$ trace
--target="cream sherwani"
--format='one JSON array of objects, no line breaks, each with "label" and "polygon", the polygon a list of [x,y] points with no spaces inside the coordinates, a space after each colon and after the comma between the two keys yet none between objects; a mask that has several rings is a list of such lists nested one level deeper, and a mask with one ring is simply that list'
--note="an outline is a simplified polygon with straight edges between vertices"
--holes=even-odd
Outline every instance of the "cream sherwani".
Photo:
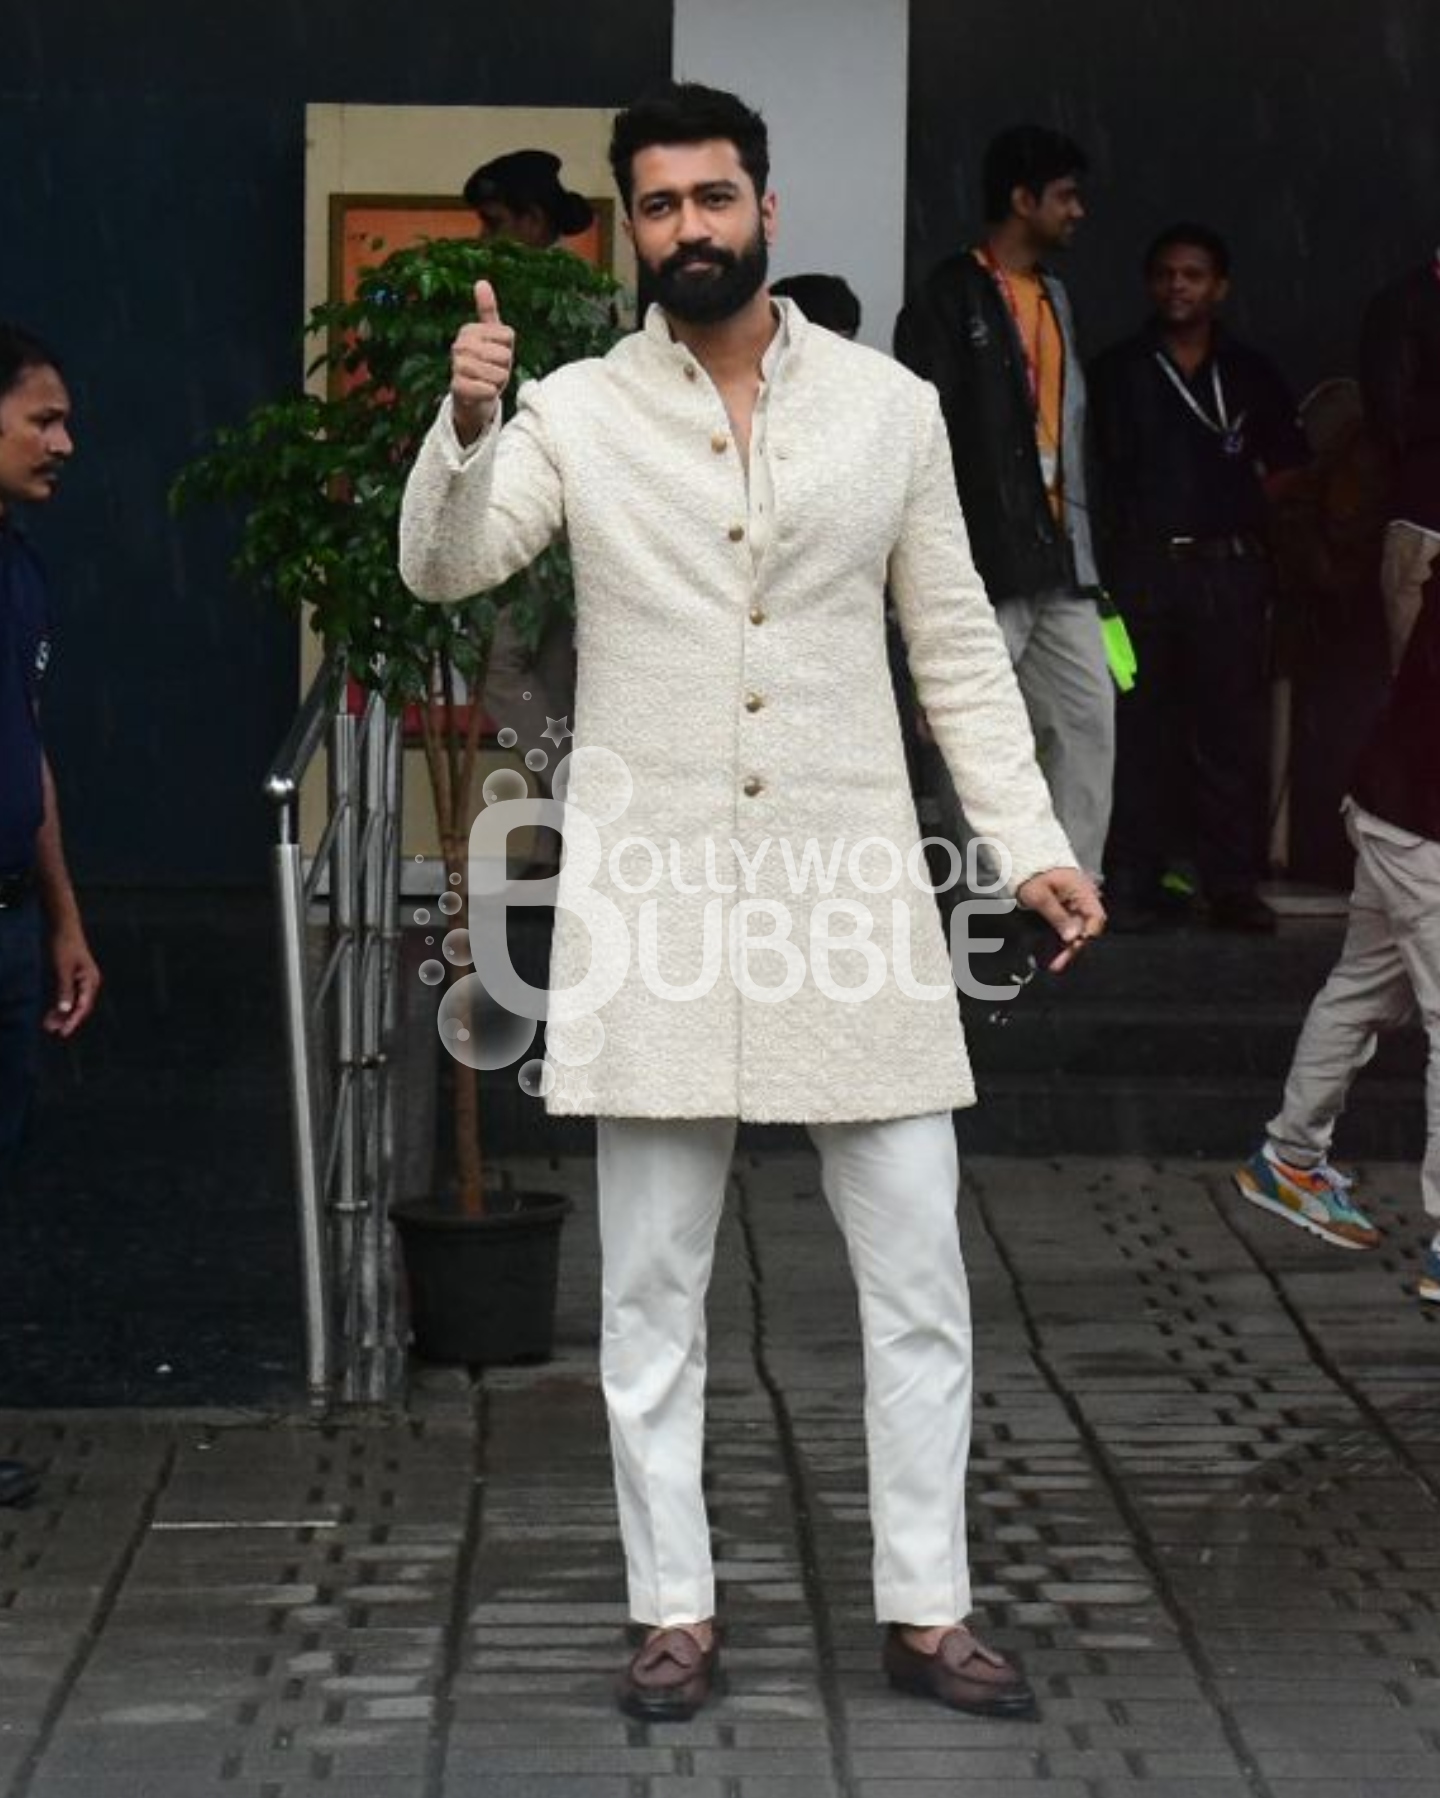
[{"label": "cream sherwani", "polygon": [[[1075,862],[1052,811],[1009,657],[970,555],[935,390],[884,356],[813,326],[785,301],[784,338],[750,455],[774,502],[758,544],[750,484],[718,392],[658,311],[603,359],[573,364],[521,390],[516,418],[462,450],[445,401],[408,481],[401,523],[401,573],[420,597],[451,601],[500,584],[564,531],[573,557],[577,604],[576,745],[614,752],[634,783],[623,812],[613,758],[577,759],[569,802],[598,817],[602,859],[592,881],[623,918],[625,948],[601,947],[619,987],[598,1012],[605,1046],[585,1066],[553,1065],[552,1111],[606,1116],[844,1123],[947,1111],[975,1099],[937,909],[904,869],[919,840],[886,658],[884,607],[887,584],[901,619],[916,687],[974,828],[1009,851],[1012,890],[1035,872]],[[718,896],[726,966],[702,997],[659,997],[643,976],[639,948],[644,927],[662,987],[701,986],[710,886],[738,889]],[[567,903],[567,858],[555,931],[551,985],[571,987],[591,966],[591,932]],[[780,930],[807,964],[793,993],[777,1000],[796,964],[782,949],[755,948],[751,991],[730,973],[731,914],[748,901],[750,941]],[[873,949],[830,947],[817,974],[812,933],[868,935]],[[656,846],[663,876],[648,893],[632,893],[656,867],[649,849],[616,847],[634,837]]]},{"label": "cream sherwani", "polygon": [[[583,1066],[562,1055],[565,1020],[551,1016],[552,1110],[596,1113],[604,1279],[601,1354],[633,1617],[658,1626],[701,1619],[717,1608],[702,1482],[706,1291],[738,1119],[804,1121],[819,1151],[826,1197],[846,1237],[864,1330],[876,1613],[884,1620],[945,1624],[970,1608],[964,1489],[972,1403],[968,1297],[955,1220],[956,1144],[949,1110],[974,1098],[936,905],[903,871],[919,843],[885,650],[884,598],[894,593],[918,690],[973,825],[1009,851],[1012,885],[1074,859],[1052,814],[1011,663],[970,556],[935,391],[886,358],[811,326],[789,303],[765,364],[746,467],[716,389],[658,312],[603,360],[573,365],[521,391],[516,419],[462,451],[445,404],[412,472],[402,516],[402,573],[422,597],[451,600],[502,582],[562,530],[569,536],[577,594],[577,740],[611,755],[576,757],[567,801],[597,821],[601,855],[566,851],[551,986],[571,987],[591,965],[590,932],[572,903],[584,883],[615,906],[625,930],[595,953],[615,992],[597,1010],[604,1046]],[[725,934],[748,906],[750,937],[785,936],[705,984],[707,910]],[[657,980],[701,993],[683,1001],[656,993]],[[654,952],[648,965],[634,952],[648,927]]]}]

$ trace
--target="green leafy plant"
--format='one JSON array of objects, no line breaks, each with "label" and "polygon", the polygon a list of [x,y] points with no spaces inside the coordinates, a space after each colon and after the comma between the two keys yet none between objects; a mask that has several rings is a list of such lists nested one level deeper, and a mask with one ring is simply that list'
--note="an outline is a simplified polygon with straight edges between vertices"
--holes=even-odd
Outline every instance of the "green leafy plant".
[{"label": "green leafy plant", "polygon": [[[516,331],[516,371],[504,404],[509,412],[518,386],[569,361],[604,353],[616,339],[614,278],[562,249],[536,250],[502,241],[432,240],[391,254],[360,274],[355,297],[314,307],[304,329],[319,350],[308,373],[325,375],[326,396],[303,391],[256,406],[240,424],[217,430],[209,446],[176,478],[171,497],[176,510],[201,501],[236,503],[243,511],[235,570],[244,582],[307,617],[328,653],[339,652],[351,677],[395,709],[416,708],[447,875],[464,875],[484,708],[464,699],[482,694],[498,605],[509,605],[521,638],[533,648],[557,612],[574,614],[569,558],[562,541],[499,590],[444,608],[415,600],[397,573],[397,526],[405,478],[449,380],[449,348],[458,327],[474,315],[473,285],[482,278],[493,283],[505,320]],[[475,1071],[455,1065],[455,1155],[461,1208],[476,1214],[484,1207]]]}]

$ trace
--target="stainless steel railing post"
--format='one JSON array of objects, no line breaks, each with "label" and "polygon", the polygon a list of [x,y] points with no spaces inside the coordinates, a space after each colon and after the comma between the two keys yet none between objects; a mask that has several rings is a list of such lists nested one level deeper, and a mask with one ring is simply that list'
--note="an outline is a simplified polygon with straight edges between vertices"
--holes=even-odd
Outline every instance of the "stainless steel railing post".
[{"label": "stainless steel railing post", "polygon": [[357,1214],[363,1201],[358,1188],[361,1093],[358,1047],[359,957],[356,924],[356,850],[359,826],[356,769],[356,719],[342,706],[331,718],[328,787],[331,816],[338,822],[333,841],[329,901],[332,942],[340,960],[335,986],[335,1126],[338,1136],[334,1198],[330,1201],[336,1239],[336,1261],[344,1289],[338,1296],[347,1351],[340,1367],[342,1397],[354,1400],[354,1347],[361,1324],[357,1315],[361,1300],[356,1249]]},{"label": "stainless steel railing post", "polygon": [[[404,1367],[388,1216],[396,1166],[391,1046],[398,1021],[399,865],[402,739],[399,721],[389,717],[379,695],[369,695],[362,721],[348,710],[343,665],[334,658],[314,681],[265,785],[280,814],[274,867],[279,912],[304,1308],[306,1378],[312,1401],[384,1402],[395,1395]],[[298,837],[298,793],[305,771],[328,740],[328,811],[307,878]],[[329,914],[326,952],[312,963],[310,900],[328,882]]]},{"label": "stainless steel railing post", "polygon": [[307,1000],[304,875],[300,845],[290,840],[276,845],[273,866],[279,917],[287,1044],[291,1094],[292,1141],[296,1180],[304,1322],[304,1354],[307,1391],[313,1406],[324,1407],[333,1384],[333,1356],[329,1293],[329,1273],[319,1169],[315,1070]]}]

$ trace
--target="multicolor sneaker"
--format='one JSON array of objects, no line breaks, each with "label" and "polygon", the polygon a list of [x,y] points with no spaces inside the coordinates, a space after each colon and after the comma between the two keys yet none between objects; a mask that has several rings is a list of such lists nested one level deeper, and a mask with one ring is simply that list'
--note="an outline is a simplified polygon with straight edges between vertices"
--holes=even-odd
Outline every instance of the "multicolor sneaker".
[{"label": "multicolor sneaker", "polygon": [[1232,1178],[1241,1195],[1253,1203],[1341,1247],[1360,1250],[1376,1246],[1382,1237],[1379,1229],[1350,1201],[1351,1180],[1323,1161],[1308,1170],[1273,1159],[1262,1149],[1234,1171]]},{"label": "multicolor sneaker", "polygon": [[1427,1250],[1417,1288],[1417,1294],[1420,1299],[1432,1302],[1440,1302],[1440,1250],[1432,1243]]}]

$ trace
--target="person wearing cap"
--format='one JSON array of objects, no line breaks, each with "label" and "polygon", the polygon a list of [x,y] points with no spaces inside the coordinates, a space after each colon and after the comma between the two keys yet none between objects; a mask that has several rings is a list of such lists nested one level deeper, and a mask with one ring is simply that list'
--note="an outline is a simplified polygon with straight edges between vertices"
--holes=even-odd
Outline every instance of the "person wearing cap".
[{"label": "person wearing cap", "polygon": [[[69,431],[70,401],[56,358],[35,337],[15,325],[0,322],[0,1191],[8,1185],[26,1129],[37,1069],[40,1029],[63,1040],[73,1036],[93,1010],[100,985],[100,972],[87,943],[64,855],[55,786],[39,733],[39,692],[50,657],[49,605],[42,566],[13,517],[16,503],[44,503],[51,498],[73,447]],[[35,1471],[17,1460],[0,1460],[0,1505],[23,1503],[36,1489]],[[46,1009],[46,940],[49,947],[51,1002]]]},{"label": "person wearing cap", "polygon": [[581,195],[565,188],[560,180],[561,158],[541,149],[521,149],[494,158],[475,169],[464,185],[463,196],[476,212],[485,236],[501,236],[531,248],[552,248],[562,237],[578,235],[588,229],[595,217],[592,205]]}]

